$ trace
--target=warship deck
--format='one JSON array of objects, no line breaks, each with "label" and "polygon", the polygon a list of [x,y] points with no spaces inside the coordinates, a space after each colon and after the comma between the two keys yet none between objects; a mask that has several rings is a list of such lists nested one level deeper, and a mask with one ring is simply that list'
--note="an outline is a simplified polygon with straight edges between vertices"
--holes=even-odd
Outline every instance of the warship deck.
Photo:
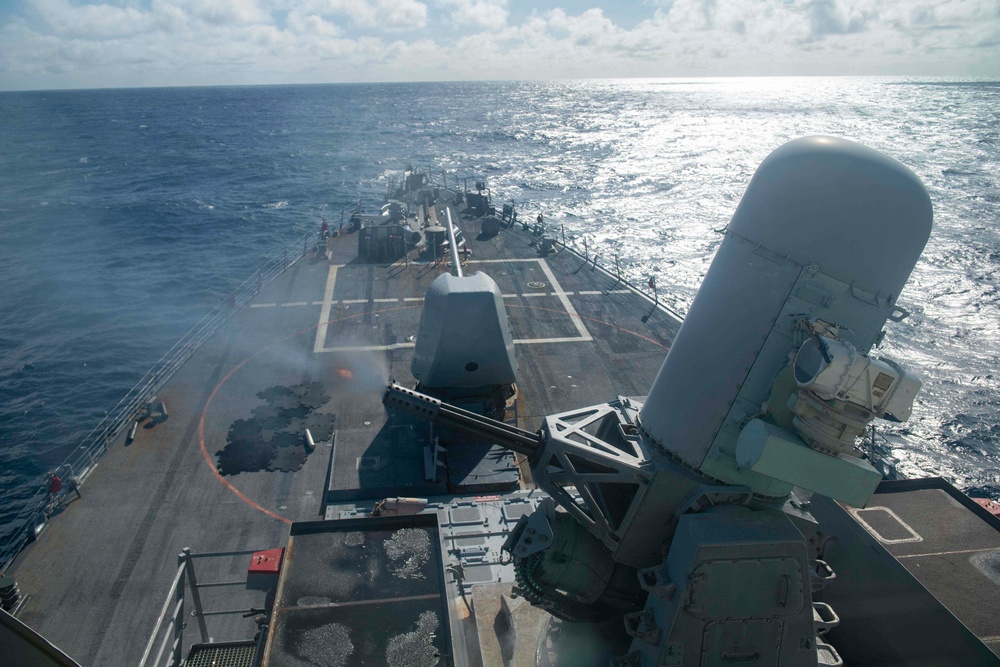
[{"label": "warship deck", "polygon": [[[169,408],[166,420],[144,419],[131,443],[120,438],[81,488],[82,498],[69,502],[11,568],[25,600],[17,616],[83,665],[137,665],[177,567],[177,554],[186,546],[197,552],[259,550],[285,545],[291,521],[321,519],[327,500],[444,493],[443,485],[425,480],[422,447],[390,425],[380,399],[389,376],[412,386],[410,367],[423,294],[434,277],[450,268],[443,262],[416,262],[417,252],[393,264],[372,264],[357,259],[357,235],[341,234],[329,243],[329,256],[306,257],[268,285],[178,371],[158,397]],[[477,224],[453,214],[471,248],[465,271],[485,270],[499,285],[510,317],[519,365],[518,425],[535,430],[544,415],[648,391],[679,324],[678,319],[611,275],[557,244],[556,252],[542,256],[537,249],[539,237],[516,225],[491,238],[480,238]],[[283,446],[273,470],[254,470],[259,462],[226,459],[230,469],[220,473],[218,454],[236,430],[255,427]],[[200,583],[245,579],[247,556],[197,564]],[[253,637],[254,622],[237,615],[208,619],[214,641]],[[259,592],[227,590],[227,608],[260,606]],[[311,453],[300,446],[302,425],[312,424],[317,446]],[[202,593],[204,608],[219,608],[212,588]],[[294,424],[269,423],[291,408]]]},{"label": "warship deck", "polygon": [[[133,441],[119,440],[81,488],[83,498],[67,503],[11,568],[25,599],[17,616],[83,665],[138,665],[185,546],[196,552],[244,552],[285,546],[292,523],[347,516],[363,517],[377,499],[392,496],[443,497],[437,521],[443,543],[480,540],[465,531],[473,524],[501,533],[538,499],[518,496],[516,506],[492,506],[497,497],[469,498],[458,508],[446,506],[450,487],[427,460],[425,427],[386,413],[380,400],[388,379],[413,386],[410,368],[424,293],[435,277],[450,270],[446,262],[421,259],[420,248],[390,265],[359,260],[357,234],[345,233],[330,239],[326,253],[304,257],[267,285],[182,367],[158,396],[170,410],[167,419],[144,418]],[[839,576],[821,595],[842,617],[829,636],[848,664],[996,664],[1000,632],[1000,522],[945,483],[933,480],[883,484],[867,509],[850,512],[828,499],[813,497],[812,510],[831,538],[825,555]],[[645,395],[680,324],[678,318],[614,276],[556,242],[554,253],[540,253],[540,237],[516,225],[488,238],[480,235],[478,223],[451,211],[471,249],[465,272],[485,271],[499,284],[509,316],[519,364],[516,416],[519,427],[535,430],[544,416],[625,396]],[[263,606],[263,593],[237,586],[202,589],[203,608],[247,611]],[[199,583],[240,582],[247,577],[247,554],[198,562]],[[206,619],[214,642],[246,640],[255,635],[255,622],[238,613]],[[449,592],[494,580],[497,564],[485,562],[467,570],[465,582],[443,581]],[[476,643],[474,628],[452,621],[455,641]],[[258,446],[235,453],[228,446],[242,437]],[[306,448],[302,435],[309,428],[316,448]],[[902,650],[891,637],[913,638]],[[188,631],[184,643],[193,644],[199,633]]]}]

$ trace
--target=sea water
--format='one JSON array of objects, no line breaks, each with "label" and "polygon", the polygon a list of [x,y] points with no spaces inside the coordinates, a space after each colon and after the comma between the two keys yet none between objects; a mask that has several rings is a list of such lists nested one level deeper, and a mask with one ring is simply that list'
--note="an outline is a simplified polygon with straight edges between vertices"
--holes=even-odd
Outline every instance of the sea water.
[{"label": "sea water", "polygon": [[326,219],[335,227],[354,204],[373,211],[407,164],[425,168],[452,184],[485,180],[497,204],[512,201],[529,220],[540,212],[554,228],[642,283],[652,276],[665,303],[682,313],[687,309],[722,237],[721,233],[760,161],[782,143],[807,134],[830,134],[858,141],[898,159],[916,172],[930,192],[936,214],[933,235],[900,301],[912,315],[891,327],[882,351],[919,374],[925,382],[910,422],[900,428],[914,443],[895,452],[906,475],[943,474],[961,487],[1000,496],[1000,213],[1000,83],[970,80],[875,78],[751,78],[239,87],[0,93],[0,527],[8,521],[79,441],[170,346],[270,254]]}]

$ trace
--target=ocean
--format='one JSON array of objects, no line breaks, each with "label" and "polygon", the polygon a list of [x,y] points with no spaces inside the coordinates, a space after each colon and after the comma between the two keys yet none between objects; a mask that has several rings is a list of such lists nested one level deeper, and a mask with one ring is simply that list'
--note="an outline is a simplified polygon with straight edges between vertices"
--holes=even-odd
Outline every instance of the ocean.
[{"label": "ocean", "polygon": [[641,283],[652,275],[668,306],[685,313],[721,239],[721,234],[760,160],[787,140],[810,134],[839,135],[885,152],[915,170],[929,190],[936,211],[933,235],[899,302],[913,314],[891,327],[881,352],[919,374],[925,383],[909,422],[895,428],[913,443],[894,452],[905,475],[943,475],[963,489],[1000,496],[1000,82],[901,78],[749,78],[183,88],[0,93],[0,477],[0,533],[53,470],[170,346],[272,253],[327,219],[336,226],[343,210],[357,203],[372,211],[407,164],[423,167],[452,183],[486,181],[497,203],[514,201],[524,217],[543,213],[547,221]]}]

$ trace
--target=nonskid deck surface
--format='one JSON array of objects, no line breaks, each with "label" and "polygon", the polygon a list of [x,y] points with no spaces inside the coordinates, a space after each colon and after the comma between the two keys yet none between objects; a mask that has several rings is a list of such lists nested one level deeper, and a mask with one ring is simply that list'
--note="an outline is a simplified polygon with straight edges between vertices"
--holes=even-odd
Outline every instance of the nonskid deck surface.
[{"label": "nonskid deck surface", "polygon": [[[389,377],[412,387],[410,368],[423,295],[433,278],[450,268],[442,262],[401,261],[388,266],[357,261],[357,236],[345,233],[331,242],[331,260],[315,256],[295,263],[187,362],[160,394],[171,415],[162,423],[143,421],[132,444],[117,443],[82,488],[83,498],[68,505],[16,564],[14,573],[27,602],[18,616],[84,665],[137,664],[185,546],[197,552],[271,548],[286,543],[289,521],[320,519],[328,481],[345,499],[433,491],[423,478],[423,446],[417,433],[379,440],[388,419],[379,399]],[[478,224],[462,222],[472,253],[465,272],[483,270],[496,280],[505,297],[519,359],[519,425],[534,430],[545,415],[629,395],[643,395],[652,382],[680,322],[573,252],[562,250],[542,258],[532,244],[538,238],[516,227],[479,241]],[[274,449],[227,461],[242,472],[220,475],[217,455],[234,433],[253,433]],[[227,616],[210,619],[210,631],[216,641],[252,637],[253,620]],[[246,559],[198,564],[200,581],[236,580],[245,576]],[[304,426],[320,432],[331,414],[336,437],[318,438],[315,451],[307,452],[300,441]],[[359,470],[359,459],[381,455],[389,462],[374,478]],[[259,604],[259,594],[249,592],[224,606]],[[335,450],[333,475],[327,471]]]},{"label": "nonskid deck surface", "polygon": [[884,485],[885,491],[876,494],[867,508],[850,512],[895,558],[994,652],[1000,655],[1000,537],[999,522],[992,521],[975,507],[944,489],[931,487],[891,490],[893,485]]},{"label": "nonskid deck surface", "polygon": [[[813,496],[811,511],[823,527],[828,540],[823,552],[838,576],[818,594],[819,599],[830,604],[840,616],[840,625],[827,634],[847,664],[1000,665],[1000,522],[941,478],[884,481],[865,509],[844,507],[829,499]],[[973,635],[984,643],[978,646]]]}]

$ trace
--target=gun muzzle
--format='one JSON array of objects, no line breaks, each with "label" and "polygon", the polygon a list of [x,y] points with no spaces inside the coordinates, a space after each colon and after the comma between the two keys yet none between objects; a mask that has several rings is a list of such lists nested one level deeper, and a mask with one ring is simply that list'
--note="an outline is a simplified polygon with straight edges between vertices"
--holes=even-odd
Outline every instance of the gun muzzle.
[{"label": "gun muzzle", "polygon": [[542,435],[518,428],[448,404],[419,392],[405,388],[393,383],[388,386],[382,402],[385,406],[464,433],[477,441],[493,443],[534,459],[542,447]]}]

